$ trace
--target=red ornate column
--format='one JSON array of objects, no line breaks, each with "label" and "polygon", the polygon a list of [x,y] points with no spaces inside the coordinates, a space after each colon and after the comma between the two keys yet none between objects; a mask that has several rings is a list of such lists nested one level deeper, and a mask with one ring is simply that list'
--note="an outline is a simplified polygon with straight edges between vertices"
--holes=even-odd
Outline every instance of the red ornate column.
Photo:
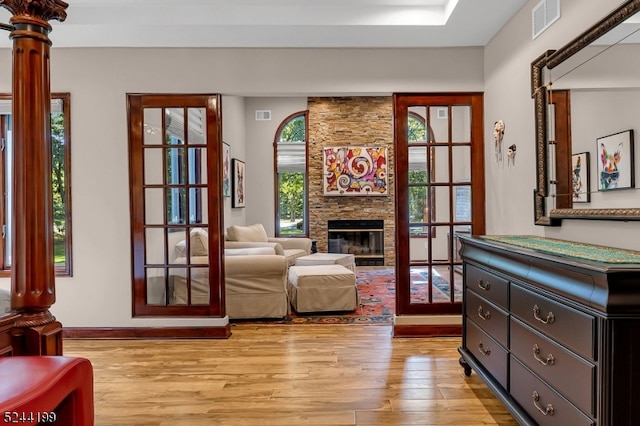
[{"label": "red ornate column", "polygon": [[14,330],[14,355],[62,355],[62,326],[48,310],[55,301],[55,272],[53,256],[53,233],[51,179],[51,152],[49,60],[51,40],[47,37],[52,28],[47,22],[53,19],[64,21],[68,4],[59,0],[0,0],[0,6],[9,10],[13,15],[10,22],[13,27],[9,37],[13,40],[13,88],[12,111],[14,150],[13,169],[13,181],[12,272],[12,308],[20,314]]}]

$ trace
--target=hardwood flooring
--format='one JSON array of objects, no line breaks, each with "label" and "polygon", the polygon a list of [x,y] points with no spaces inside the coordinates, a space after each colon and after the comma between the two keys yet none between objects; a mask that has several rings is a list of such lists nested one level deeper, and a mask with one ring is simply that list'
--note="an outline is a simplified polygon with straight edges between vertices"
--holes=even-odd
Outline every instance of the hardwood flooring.
[{"label": "hardwood flooring", "polygon": [[516,425],[518,424],[475,374],[466,377],[458,363],[460,338],[392,338],[390,326],[326,325],[262,326],[241,325],[232,327],[233,335],[227,340],[64,340],[65,355],[87,357],[94,367],[96,425],[174,426],[225,425],[455,425]]}]

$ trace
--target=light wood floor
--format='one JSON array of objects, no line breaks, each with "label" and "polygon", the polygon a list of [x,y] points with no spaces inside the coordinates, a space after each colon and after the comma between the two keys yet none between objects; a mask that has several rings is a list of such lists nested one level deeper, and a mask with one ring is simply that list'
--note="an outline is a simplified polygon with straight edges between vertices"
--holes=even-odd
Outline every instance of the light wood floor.
[{"label": "light wood floor", "polygon": [[392,338],[390,326],[327,325],[263,326],[240,325],[232,327],[233,335],[227,340],[64,340],[64,355],[88,357],[94,366],[96,425],[186,425],[297,425],[518,425],[477,376],[465,377],[458,361],[459,338]]}]

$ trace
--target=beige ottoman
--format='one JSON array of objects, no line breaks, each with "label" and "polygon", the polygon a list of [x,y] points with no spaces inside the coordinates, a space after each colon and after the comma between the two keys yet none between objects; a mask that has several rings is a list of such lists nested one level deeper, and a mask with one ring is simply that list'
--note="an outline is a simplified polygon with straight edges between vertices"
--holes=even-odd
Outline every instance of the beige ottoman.
[{"label": "beige ottoman", "polygon": [[297,266],[328,265],[335,264],[343,266],[355,272],[355,259],[353,254],[329,253],[314,253],[306,256],[298,257],[295,262],[296,267]]},{"label": "beige ottoman", "polygon": [[290,266],[288,274],[288,291],[289,299],[295,311],[300,313],[330,311],[351,311],[357,308],[359,301],[354,272],[344,266],[332,264],[333,265]]}]

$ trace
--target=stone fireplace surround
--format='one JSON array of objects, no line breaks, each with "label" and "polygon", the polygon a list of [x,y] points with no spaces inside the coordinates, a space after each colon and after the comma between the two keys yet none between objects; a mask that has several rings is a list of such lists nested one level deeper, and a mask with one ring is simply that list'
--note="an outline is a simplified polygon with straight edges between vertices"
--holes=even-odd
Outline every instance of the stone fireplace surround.
[{"label": "stone fireplace surround", "polygon": [[[393,134],[393,106],[391,97],[381,96],[363,96],[359,97],[308,97],[309,114],[308,119],[308,155],[309,227],[310,237],[317,241],[318,252],[329,252],[327,221],[335,219],[348,220],[374,219],[384,221],[384,266],[395,266],[395,208]],[[388,150],[388,159],[387,163],[389,194],[385,196],[324,196],[322,185],[323,178],[322,149],[326,146],[386,146]]]}]

